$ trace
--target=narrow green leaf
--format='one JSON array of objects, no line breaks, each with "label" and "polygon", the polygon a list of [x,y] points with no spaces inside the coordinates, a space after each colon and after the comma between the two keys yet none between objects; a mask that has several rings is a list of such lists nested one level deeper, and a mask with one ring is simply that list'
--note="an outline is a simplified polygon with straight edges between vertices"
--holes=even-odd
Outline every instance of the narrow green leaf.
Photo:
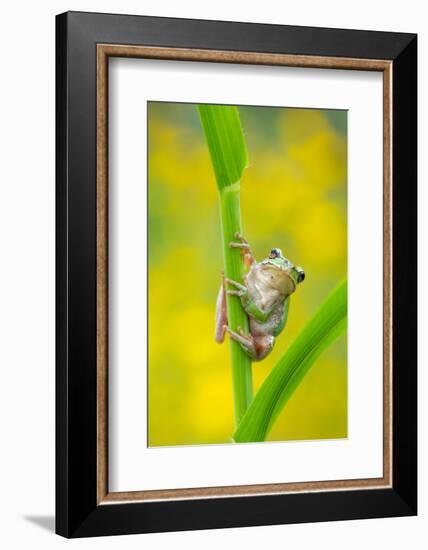
[{"label": "narrow green leaf", "polygon": [[347,316],[347,282],[343,280],[326,299],[313,317],[307,324],[268,376],[260,388],[241,421],[234,435],[234,442],[255,442],[264,441],[275,420],[312,365],[319,356],[342,332],[346,328]]},{"label": "narrow green leaf", "polygon": [[[229,247],[229,243],[234,240],[237,232],[241,233],[240,194],[240,179],[247,162],[247,152],[239,115],[238,109],[232,106],[198,105],[198,109],[202,126],[204,130],[219,191],[220,216],[225,277],[241,282],[244,271],[244,266],[239,249]],[[235,428],[239,423],[252,400],[253,390],[251,360],[236,341],[229,339],[231,361],[234,402]],[[239,326],[244,332],[248,334],[248,318],[238,297],[226,295],[229,328],[236,331]]]},{"label": "narrow green leaf", "polygon": [[201,122],[206,138],[217,182],[218,187],[220,191],[227,187],[236,183],[240,180],[243,171],[247,164],[247,151],[238,110],[235,106],[209,105],[198,105],[198,109]]}]

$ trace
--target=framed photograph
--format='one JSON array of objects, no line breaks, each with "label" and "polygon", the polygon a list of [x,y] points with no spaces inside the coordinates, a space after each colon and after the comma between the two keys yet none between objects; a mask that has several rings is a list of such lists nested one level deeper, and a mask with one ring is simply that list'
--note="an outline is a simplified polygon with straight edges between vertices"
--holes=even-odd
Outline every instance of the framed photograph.
[{"label": "framed photograph", "polygon": [[56,533],[74,537],[415,515],[417,510],[416,249],[417,37],[410,34],[70,12],[56,16],[57,226]]}]

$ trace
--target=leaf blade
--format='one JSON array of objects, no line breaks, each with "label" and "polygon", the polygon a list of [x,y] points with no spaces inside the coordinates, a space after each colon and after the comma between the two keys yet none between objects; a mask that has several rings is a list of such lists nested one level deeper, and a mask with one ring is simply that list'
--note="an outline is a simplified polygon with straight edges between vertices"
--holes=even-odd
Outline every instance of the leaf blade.
[{"label": "leaf blade", "polygon": [[[240,178],[247,164],[247,150],[240,120],[238,108],[233,106],[209,105],[198,105],[199,116],[206,139],[219,191],[220,221],[225,276],[237,281],[242,281],[244,270],[243,261],[239,250],[230,247],[229,243],[235,239],[235,233],[242,233],[240,206]],[[253,398],[253,385],[251,360],[238,343],[229,338],[234,404],[235,426],[237,427]],[[238,326],[248,334],[248,318],[242,307],[240,300],[235,296],[226,295],[228,324],[231,329],[237,330]]]},{"label": "leaf blade", "polygon": [[342,333],[346,326],[347,314],[347,282],[343,281],[334,290],[323,303],[267,377],[241,421],[234,435],[234,442],[251,442],[264,441],[275,420],[289,399],[319,355]]},{"label": "leaf blade", "polygon": [[213,105],[207,105],[199,104],[198,109],[199,115],[208,146],[215,174],[218,187],[220,191],[238,182],[248,162],[248,157],[246,145],[239,114],[237,107],[233,106]]}]

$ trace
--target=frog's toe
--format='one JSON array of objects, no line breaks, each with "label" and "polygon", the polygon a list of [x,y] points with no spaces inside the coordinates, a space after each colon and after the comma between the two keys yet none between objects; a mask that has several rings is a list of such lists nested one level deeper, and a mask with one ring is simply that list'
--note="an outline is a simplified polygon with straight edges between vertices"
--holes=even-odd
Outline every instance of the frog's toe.
[{"label": "frog's toe", "polygon": [[229,243],[229,247],[232,248],[249,249],[250,247],[248,243],[244,242],[238,242],[232,241],[230,242]]},{"label": "frog's toe", "polygon": [[228,290],[225,292],[229,295],[232,295],[240,297],[244,295],[245,293],[244,291],[238,290]]},{"label": "frog's toe", "polygon": [[239,231],[238,231],[234,233],[234,238],[238,240],[242,243],[248,244],[247,240],[244,237]]}]

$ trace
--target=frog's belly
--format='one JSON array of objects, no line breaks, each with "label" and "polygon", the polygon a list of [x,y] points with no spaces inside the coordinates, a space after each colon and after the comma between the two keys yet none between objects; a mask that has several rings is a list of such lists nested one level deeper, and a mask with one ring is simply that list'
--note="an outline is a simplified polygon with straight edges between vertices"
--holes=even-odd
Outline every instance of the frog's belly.
[{"label": "frog's belly", "polygon": [[259,336],[268,334],[273,336],[275,332],[280,325],[283,317],[284,311],[284,304],[279,304],[265,322],[261,322],[250,316],[250,328],[252,336]]}]

